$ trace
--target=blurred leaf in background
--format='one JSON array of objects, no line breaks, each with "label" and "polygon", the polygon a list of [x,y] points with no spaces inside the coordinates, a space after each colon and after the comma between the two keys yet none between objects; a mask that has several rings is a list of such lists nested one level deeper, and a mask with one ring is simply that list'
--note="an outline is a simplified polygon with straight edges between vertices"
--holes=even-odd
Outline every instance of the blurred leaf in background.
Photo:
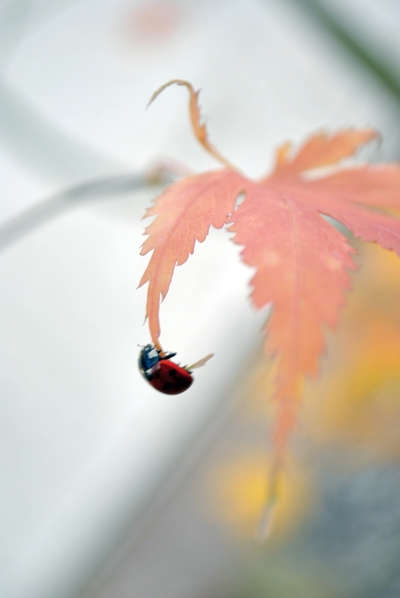
[{"label": "blurred leaf in background", "polygon": [[336,361],[341,357],[345,366],[338,372],[331,371],[328,360],[325,374],[316,388],[310,390],[309,407],[307,411],[307,427],[310,434],[323,443],[343,444],[357,450],[364,449],[366,461],[375,457],[388,460],[400,459],[400,270],[397,257],[391,252],[385,253],[378,247],[367,248],[363,246],[361,250],[366,260],[358,277],[362,286],[349,300],[344,326],[349,332],[340,331],[337,340],[332,338],[332,346],[337,355]]},{"label": "blurred leaf in background", "polygon": [[[302,437],[292,442],[292,454],[281,489],[281,501],[274,534],[265,546],[250,547],[242,567],[217,584],[223,597],[278,597],[301,596],[361,598],[397,598],[400,579],[397,565],[400,557],[400,510],[398,502],[400,487],[400,291],[400,272],[397,256],[378,247],[358,246],[364,264],[356,275],[356,290],[349,298],[339,333],[331,336],[319,382],[308,385],[301,417]],[[253,531],[265,497],[267,470],[264,420],[271,419],[271,408],[265,404],[265,390],[270,388],[274,371],[262,369],[261,361],[254,366],[235,430],[236,445],[224,439],[221,459],[207,480],[204,500],[210,509],[209,516],[217,518],[229,535],[240,537]],[[345,364],[340,373],[338,363]]]}]

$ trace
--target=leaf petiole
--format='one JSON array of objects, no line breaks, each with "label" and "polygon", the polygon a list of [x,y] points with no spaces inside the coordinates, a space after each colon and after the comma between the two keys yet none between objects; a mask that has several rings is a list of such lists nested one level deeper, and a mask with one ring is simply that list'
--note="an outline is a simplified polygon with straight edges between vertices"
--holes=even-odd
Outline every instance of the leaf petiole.
[{"label": "leaf petiole", "polygon": [[163,90],[173,84],[184,86],[189,90],[190,96],[189,106],[191,122],[194,133],[199,142],[207,151],[228,168],[237,172],[240,171],[218,151],[209,141],[207,129],[205,124],[201,123],[201,115],[198,100],[200,90],[195,91],[191,83],[185,80],[177,79],[173,79],[159,87],[152,95],[146,107],[147,109]]}]

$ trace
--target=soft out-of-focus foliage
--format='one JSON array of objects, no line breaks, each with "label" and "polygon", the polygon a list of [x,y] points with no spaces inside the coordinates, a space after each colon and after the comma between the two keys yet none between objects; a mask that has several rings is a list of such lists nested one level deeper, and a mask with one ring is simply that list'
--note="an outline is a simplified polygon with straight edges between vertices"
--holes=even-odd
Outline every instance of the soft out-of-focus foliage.
[{"label": "soft out-of-focus foliage", "polygon": [[[239,533],[248,538],[258,534],[259,518],[269,494],[269,485],[268,473],[270,469],[270,465],[266,460],[264,451],[255,447],[253,451],[242,454],[238,454],[236,459],[231,459],[215,468],[209,482],[212,489],[210,500],[211,508],[215,515]],[[308,475],[300,463],[288,462],[279,482],[279,500],[274,517],[274,524],[271,530],[271,539],[277,539],[285,537],[295,529],[311,505],[310,498],[311,489]]]},{"label": "soft out-of-focus foliage", "polygon": [[[323,375],[316,383],[306,385],[299,421],[301,432],[292,442],[296,459],[291,459],[282,477],[281,500],[269,542],[251,551],[250,560],[227,580],[227,590],[221,593],[222,598],[307,596],[345,598],[393,596],[399,580],[398,574],[400,515],[398,503],[400,456],[400,271],[396,256],[375,246],[359,246],[363,265],[355,275],[356,285],[343,314],[343,324],[338,333],[330,336],[328,350],[322,362]],[[256,511],[261,509],[266,494],[265,421],[271,419],[274,406],[265,402],[265,393],[271,391],[275,372],[273,367],[266,369],[260,358],[253,368],[233,436],[222,441],[219,460],[211,468],[211,474],[203,477],[203,504],[207,505],[208,515],[232,536],[242,538],[255,530]]]},{"label": "soft out-of-focus foliage", "polygon": [[[354,448],[364,448],[364,459],[397,460],[400,456],[400,273],[397,257],[393,254],[385,252],[378,247],[363,247],[361,251],[364,258],[362,267],[358,276],[361,286],[350,299],[344,318],[344,325],[337,338],[332,338],[333,359],[326,364],[326,373],[314,388],[309,388],[310,398],[307,411],[308,433],[322,443],[341,444]],[[344,364],[339,371],[332,363],[340,361]]]}]

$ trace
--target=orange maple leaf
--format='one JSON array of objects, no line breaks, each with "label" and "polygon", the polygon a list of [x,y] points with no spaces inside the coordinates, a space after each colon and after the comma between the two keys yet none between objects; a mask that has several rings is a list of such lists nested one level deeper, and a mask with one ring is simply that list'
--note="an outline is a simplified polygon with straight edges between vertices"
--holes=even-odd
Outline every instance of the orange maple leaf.
[{"label": "orange maple leaf", "polygon": [[154,205],[147,210],[145,217],[157,215],[157,217],[145,231],[149,236],[142,246],[141,254],[144,255],[153,250],[151,259],[141,279],[139,287],[149,281],[147,300],[147,313],[152,338],[156,345],[160,334],[159,312],[160,299],[164,299],[168,291],[175,266],[185,263],[194,250],[195,241],[204,242],[211,226],[222,228],[228,219],[228,215],[233,212],[238,195],[243,188],[243,178],[234,171],[226,169],[188,177],[168,187]]},{"label": "orange maple leaf", "polygon": [[[296,420],[296,412],[304,377],[316,375],[319,357],[324,347],[324,327],[335,328],[345,300],[345,291],[351,288],[349,270],[356,268],[352,256],[356,252],[346,237],[323,217],[329,216],[341,222],[357,236],[366,241],[373,241],[400,254],[400,221],[388,208],[400,209],[400,169],[399,165],[348,167],[332,174],[310,177],[309,170],[336,165],[342,160],[355,154],[359,147],[375,138],[377,133],[371,130],[344,130],[330,136],[320,133],[313,136],[294,154],[287,143],[278,150],[275,168],[271,175],[257,182],[248,179],[226,160],[209,142],[206,127],[200,121],[198,94],[187,81],[175,80],[167,83],[154,93],[151,101],[165,88],[174,83],[186,86],[190,93],[190,111],[193,129],[200,143],[213,155],[225,165],[224,169],[188,177],[167,188],[145,215],[157,217],[144,233],[149,235],[142,248],[142,255],[154,250],[139,286],[149,281],[147,300],[147,315],[153,342],[159,346],[160,333],[159,314],[160,302],[167,294],[175,266],[184,263],[194,250],[195,241],[204,241],[211,225],[218,228],[230,223],[229,231],[235,233],[232,241],[244,247],[241,253],[244,262],[257,270],[251,282],[253,304],[260,309],[272,303],[272,312],[266,324],[266,352],[279,360],[275,393],[279,406],[274,436],[275,456],[272,476],[276,476],[280,468],[288,436]],[[245,200],[235,209],[237,198],[243,192]]]}]

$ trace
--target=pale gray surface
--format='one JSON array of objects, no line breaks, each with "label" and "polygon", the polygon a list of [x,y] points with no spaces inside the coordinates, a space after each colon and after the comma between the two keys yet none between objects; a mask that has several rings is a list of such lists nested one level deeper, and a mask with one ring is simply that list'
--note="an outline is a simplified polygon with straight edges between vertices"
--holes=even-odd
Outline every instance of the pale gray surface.
[{"label": "pale gray surface", "polygon": [[[145,387],[136,369],[137,343],[149,341],[143,322],[145,292],[135,290],[146,260],[138,257],[142,226],[139,219],[150,199],[149,193],[76,210],[49,223],[1,256],[3,317],[8,350],[2,375],[5,425],[4,505],[7,516],[3,537],[6,577],[4,598],[47,598],[66,595],[104,555],[116,529],[135,511],[225,395],[238,365],[258,341],[262,318],[251,313],[245,293],[250,271],[238,265],[236,248],[226,242],[226,233],[215,234],[175,276],[171,292],[162,310],[163,342],[189,362],[215,350],[216,356],[198,376],[192,393],[168,400]],[[372,125],[383,131],[385,143],[365,154],[381,160],[397,152],[399,135],[396,123],[398,107],[365,71],[358,72],[352,61],[294,5],[276,0],[257,1],[178,2],[183,20],[172,36],[161,42],[119,38],[127,4],[121,1],[86,0],[64,4],[59,12],[44,2],[29,27],[16,30],[17,44],[7,46],[2,81],[27,117],[40,116],[27,139],[11,118],[3,120],[7,129],[0,141],[0,155],[4,157],[4,202],[1,215],[3,220],[85,176],[103,174],[139,170],[155,157],[166,153],[198,170],[217,166],[192,139],[188,121],[186,92],[181,88],[167,90],[147,112],[143,110],[153,90],[170,78],[183,77],[202,89],[202,102],[213,142],[250,176],[260,176],[272,162],[272,148],[288,138],[298,141],[314,129]],[[88,161],[80,159],[78,168],[60,153],[48,157],[52,149],[78,147],[88,149]],[[20,2],[21,14],[32,4]]]}]

